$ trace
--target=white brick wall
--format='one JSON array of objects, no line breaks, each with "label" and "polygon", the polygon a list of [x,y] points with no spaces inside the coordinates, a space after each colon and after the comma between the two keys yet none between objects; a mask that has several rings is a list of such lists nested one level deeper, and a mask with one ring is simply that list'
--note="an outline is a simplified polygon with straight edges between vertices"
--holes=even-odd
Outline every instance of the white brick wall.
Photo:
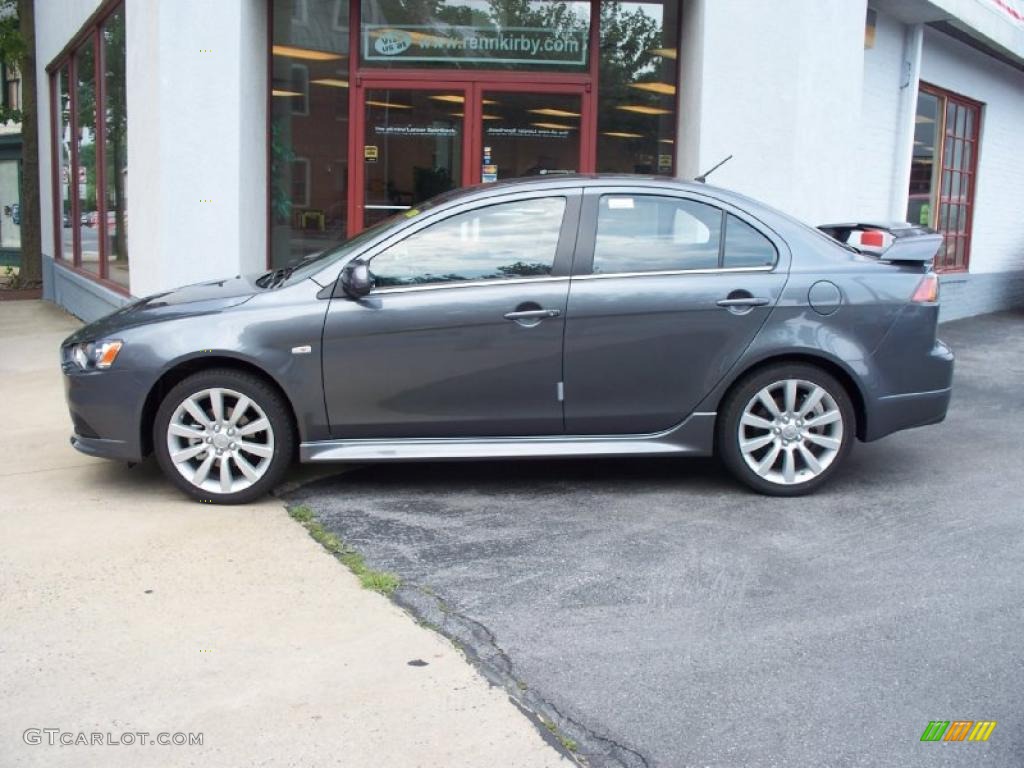
[{"label": "white brick wall", "polygon": [[[786,3],[753,2],[749,0],[697,0],[702,3],[699,14],[703,30],[701,66],[684,66],[681,88],[692,89],[694,73],[700,78],[699,115],[683,115],[684,139],[699,125],[698,162],[685,153],[683,166],[707,168],[731,153],[735,158],[716,172],[710,182],[735,189],[770,203],[812,224],[850,217],[856,193],[854,176],[861,110],[865,1],[823,2],[819,0],[792,0]],[[692,97],[682,102],[692,111]]]},{"label": "white brick wall", "polygon": [[938,32],[926,29],[922,59],[921,80],[984,102],[972,238],[970,271],[980,273],[1024,269],[1024,140],[1024,74]]},{"label": "white brick wall", "polygon": [[863,92],[861,104],[860,130],[857,137],[856,198],[850,215],[863,220],[887,220],[891,217],[890,208],[894,187],[904,187],[903,179],[896,180],[899,135],[902,130],[900,114],[901,83],[903,78],[903,56],[905,26],[888,15],[878,13],[876,21],[875,47],[864,50]]}]

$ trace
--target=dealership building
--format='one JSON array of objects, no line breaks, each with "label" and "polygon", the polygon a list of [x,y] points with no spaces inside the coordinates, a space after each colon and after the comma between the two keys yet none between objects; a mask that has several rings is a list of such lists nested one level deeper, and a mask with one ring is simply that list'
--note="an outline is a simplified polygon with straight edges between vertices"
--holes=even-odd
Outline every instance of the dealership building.
[{"label": "dealership building", "polygon": [[936,264],[942,275],[944,320],[1024,304],[1024,0],[639,0],[65,0],[36,4],[44,296],[88,320],[139,297],[186,284],[276,267],[324,248],[445,190],[519,176],[571,172],[614,172],[693,177],[731,155],[709,181],[761,199],[812,224],[846,221],[908,220],[928,225],[945,235]]}]

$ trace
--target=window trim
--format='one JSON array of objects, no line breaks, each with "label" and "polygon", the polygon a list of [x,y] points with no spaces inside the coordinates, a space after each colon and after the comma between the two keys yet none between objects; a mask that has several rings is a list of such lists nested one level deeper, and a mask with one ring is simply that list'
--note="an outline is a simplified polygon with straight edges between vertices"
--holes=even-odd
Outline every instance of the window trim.
[{"label": "window trim", "polygon": [[[975,110],[976,114],[972,138],[964,139],[974,144],[970,165],[967,171],[970,177],[966,197],[966,203],[957,203],[968,207],[964,229],[964,256],[962,265],[940,265],[936,259],[935,271],[945,274],[969,273],[970,269],[970,260],[973,236],[973,220],[982,127],[984,116],[984,103],[922,80],[919,84],[919,92],[931,95],[938,99],[939,106],[936,127],[937,142],[933,162],[938,170],[934,194],[929,200],[932,208],[928,225],[943,236],[942,256],[945,252],[947,233],[938,226],[942,202],[942,176],[944,172],[944,164],[946,133],[946,113],[950,100],[957,106]],[[909,205],[909,184],[907,192]]]},{"label": "window trim", "polygon": [[[780,267],[783,253],[778,237],[754,217],[722,200],[701,195],[655,188],[593,187],[586,190],[586,198],[580,219],[580,235],[577,245],[577,257],[574,267],[573,279],[585,279],[654,276],[664,276],[732,273],[772,272]],[[683,200],[707,205],[721,211],[722,217],[719,244],[718,266],[713,268],[706,267],[683,269],[597,273],[593,272],[593,259],[595,251],[601,198],[606,196],[656,197]],[[729,214],[749,225],[772,245],[776,256],[772,264],[753,267],[724,267],[726,224]]]},{"label": "window trim", "polygon": [[[109,246],[105,177],[106,173],[106,120],[101,118],[107,95],[105,71],[105,47],[103,43],[103,29],[114,14],[121,12],[127,25],[126,0],[105,0],[89,17],[79,30],[46,67],[50,93],[51,189],[53,231],[53,258],[56,263],[121,295],[130,296],[129,287],[109,279],[107,250]],[[78,50],[87,42],[93,46],[94,107],[96,116],[94,131],[97,199],[97,245],[99,262],[96,273],[85,269],[81,262],[81,203],[78,190],[78,142],[77,138],[78,102],[77,86]],[[72,260],[68,261],[63,255],[62,220],[63,214],[60,191],[60,174],[58,149],[59,133],[59,74],[66,68],[68,77],[69,123],[72,134],[69,176],[69,190],[71,206]]]}]

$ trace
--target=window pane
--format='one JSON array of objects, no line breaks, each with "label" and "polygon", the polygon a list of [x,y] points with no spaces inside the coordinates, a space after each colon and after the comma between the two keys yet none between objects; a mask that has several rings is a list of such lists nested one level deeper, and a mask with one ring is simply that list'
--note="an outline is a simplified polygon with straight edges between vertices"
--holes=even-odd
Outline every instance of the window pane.
[{"label": "window pane", "polygon": [[273,0],[273,30],[271,94],[270,177],[271,263],[275,268],[341,241],[347,236],[348,174],[348,24],[348,2],[333,0]]},{"label": "window pane", "polygon": [[575,172],[579,169],[580,145],[581,96],[569,94],[541,94],[514,92],[484,91],[483,96],[484,104],[480,130],[485,154],[490,157],[490,169],[483,169],[484,174],[493,171],[495,180],[555,173]]},{"label": "window pane", "polygon": [[725,249],[724,254],[724,267],[731,268],[769,266],[774,264],[776,257],[776,251],[771,241],[753,227],[731,214],[727,216]]},{"label": "window pane", "polygon": [[675,112],[677,81],[677,32],[679,21],[679,0],[631,3],[605,0],[601,2],[597,171],[672,175],[677,119]]},{"label": "window pane", "polygon": [[68,70],[66,66],[57,72],[57,97],[58,101],[57,146],[59,169],[58,185],[59,189],[61,223],[60,236],[60,256],[70,262],[73,261],[73,243],[71,189],[71,152],[72,130],[70,124],[70,91]]},{"label": "window pane", "polygon": [[939,171],[936,161],[938,154],[938,131],[939,101],[936,96],[923,91],[919,93],[915,121],[915,131],[908,201],[907,221],[931,226],[935,208],[935,189]]},{"label": "window pane", "polygon": [[464,93],[415,89],[367,89],[365,93],[365,117],[363,149],[364,189],[364,225],[370,226],[461,184],[464,111]]},{"label": "window pane", "polygon": [[711,206],[688,200],[651,196],[606,195],[601,198],[598,220],[593,269],[594,273],[621,273],[716,268],[718,263],[722,211]]},{"label": "window pane", "polygon": [[77,123],[75,133],[78,156],[78,167],[75,180],[79,202],[79,221],[75,223],[79,230],[81,267],[99,275],[99,230],[98,221],[95,129],[96,125],[95,50],[91,39],[77,50],[75,57],[77,112]]},{"label": "window pane", "polygon": [[127,234],[127,191],[128,183],[127,160],[127,130],[125,52],[125,15],[122,7],[109,17],[102,30],[104,53],[104,79],[105,175],[107,221],[103,231],[106,238],[107,278],[127,288],[129,283],[129,260]]},{"label": "window pane", "polygon": [[21,243],[20,226],[21,221],[20,214],[19,161],[15,160],[0,161],[0,210],[2,214],[0,221],[0,247],[7,248],[20,248]]},{"label": "window pane", "polygon": [[375,67],[429,67],[507,69],[584,72],[587,66],[590,17],[590,3],[586,0],[517,0],[513,2],[481,2],[477,0],[361,0],[361,63]]},{"label": "window pane", "polygon": [[378,287],[515,278],[549,275],[552,271],[565,205],[565,198],[542,198],[505,203],[458,214],[418,232],[373,258],[370,265]]}]

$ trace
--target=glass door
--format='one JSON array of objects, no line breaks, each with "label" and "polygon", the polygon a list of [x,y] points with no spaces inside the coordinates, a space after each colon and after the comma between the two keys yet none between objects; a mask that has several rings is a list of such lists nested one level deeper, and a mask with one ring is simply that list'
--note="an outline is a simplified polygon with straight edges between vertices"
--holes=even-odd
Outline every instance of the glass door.
[{"label": "glass door", "polygon": [[357,107],[354,134],[363,138],[350,154],[353,169],[350,220],[350,234],[412,208],[431,197],[462,186],[530,176],[593,171],[593,141],[591,96],[583,85],[504,83],[491,80],[419,81],[405,74],[400,78],[381,76],[364,80],[355,93]]},{"label": "glass door", "polygon": [[473,181],[484,183],[513,178],[542,175],[576,173],[582,171],[585,93],[554,90],[513,90],[482,87],[479,91],[476,133],[478,139],[480,171]]},{"label": "glass door", "polygon": [[363,227],[370,226],[392,215],[411,209],[418,203],[464,184],[464,161],[466,88],[423,89],[382,83],[366,85],[362,90],[363,116],[363,143],[358,152],[361,170],[362,214],[359,218]]}]

